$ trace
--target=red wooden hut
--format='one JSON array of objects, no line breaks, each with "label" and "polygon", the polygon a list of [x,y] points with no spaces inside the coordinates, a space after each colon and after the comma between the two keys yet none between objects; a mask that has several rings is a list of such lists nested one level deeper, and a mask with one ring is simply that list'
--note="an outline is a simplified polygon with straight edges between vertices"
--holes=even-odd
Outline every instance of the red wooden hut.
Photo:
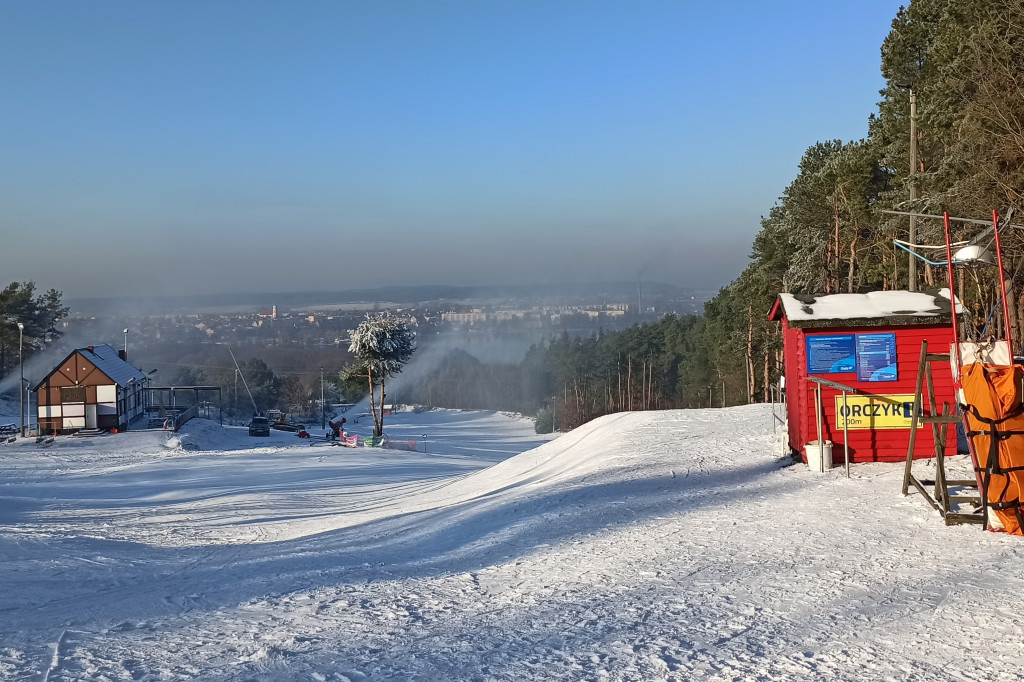
[{"label": "red wooden hut", "polygon": [[[816,377],[857,390],[847,393],[845,411],[841,389],[822,384],[822,439],[833,442],[833,458],[844,461],[844,417],[846,421],[850,462],[905,461],[909,444],[910,422],[923,340],[927,340],[930,353],[948,353],[952,342],[950,301],[945,290],[937,293],[884,291],[856,294],[806,295],[780,294],[768,317],[782,322],[783,334],[789,446],[806,461],[805,445],[818,439],[818,421],[815,394],[819,386],[808,377]],[[931,365],[938,405],[954,402],[951,364],[936,362]],[[915,457],[933,457],[935,452],[931,427],[920,427],[916,436]],[[955,454],[957,442],[954,425],[948,425],[946,454]]]}]

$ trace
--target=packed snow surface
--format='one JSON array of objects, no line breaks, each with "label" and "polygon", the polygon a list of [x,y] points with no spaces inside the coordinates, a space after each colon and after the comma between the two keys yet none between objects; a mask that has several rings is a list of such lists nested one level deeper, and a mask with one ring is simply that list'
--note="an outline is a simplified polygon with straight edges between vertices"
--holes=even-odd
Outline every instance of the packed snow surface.
[{"label": "packed snow surface", "polygon": [[249,438],[245,429],[196,420],[177,434],[141,431],[89,438],[60,437],[48,448],[25,440],[0,447],[0,679],[9,680],[731,680],[1019,680],[1024,666],[1024,540],[971,527],[947,527],[919,496],[901,497],[902,466],[875,463],[818,475],[780,455],[768,407],[614,414],[545,443],[525,420],[493,413],[443,411],[394,414],[386,426],[392,437],[418,438],[420,452],[332,447],[275,431],[270,438]]}]

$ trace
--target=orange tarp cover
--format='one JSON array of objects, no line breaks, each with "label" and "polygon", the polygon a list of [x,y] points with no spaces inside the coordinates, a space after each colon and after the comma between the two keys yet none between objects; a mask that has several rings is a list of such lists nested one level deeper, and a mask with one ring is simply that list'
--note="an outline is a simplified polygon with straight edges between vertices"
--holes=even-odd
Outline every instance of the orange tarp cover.
[{"label": "orange tarp cover", "polygon": [[[1024,413],[1021,408],[1021,385],[1024,369],[1018,366],[1004,366],[976,363],[963,367],[962,380],[965,401],[972,409],[968,411],[968,422],[975,453],[987,486],[987,501],[1007,532],[1018,535],[1024,534],[1024,509],[1020,508],[1024,500]],[[997,462],[991,462],[991,430],[994,426],[999,435]]]}]

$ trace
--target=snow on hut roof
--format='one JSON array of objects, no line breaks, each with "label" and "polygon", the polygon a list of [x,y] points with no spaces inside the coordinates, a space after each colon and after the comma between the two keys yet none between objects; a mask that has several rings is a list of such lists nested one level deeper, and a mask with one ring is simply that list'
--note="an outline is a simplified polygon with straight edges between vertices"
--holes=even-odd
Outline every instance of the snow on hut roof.
[{"label": "snow on hut roof", "polygon": [[[836,321],[858,321],[873,320],[877,323],[911,324],[932,322],[939,323],[950,320],[949,290],[945,288],[937,292],[879,291],[860,294],[800,295],[783,293],[778,296],[786,317],[793,326],[835,326]],[[962,306],[957,302],[957,313],[962,312]]]},{"label": "snow on hut roof", "polygon": [[108,345],[104,344],[91,347],[77,349],[81,354],[118,385],[124,387],[133,379],[139,381],[145,379],[145,374],[140,370],[120,357],[117,350]]}]

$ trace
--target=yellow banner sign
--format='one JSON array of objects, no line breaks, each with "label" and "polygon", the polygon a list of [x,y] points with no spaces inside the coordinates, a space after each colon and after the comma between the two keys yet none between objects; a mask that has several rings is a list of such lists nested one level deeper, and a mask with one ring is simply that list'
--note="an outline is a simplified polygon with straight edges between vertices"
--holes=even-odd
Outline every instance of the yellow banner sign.
[{"label": "yellow banner sign", "polygon": [[837,430],[847,428],[851,430],[860,429],[910,429],[914,400],[914,394],[871,396],[847,394],[845,409],[842,395],[836,395]]}]

